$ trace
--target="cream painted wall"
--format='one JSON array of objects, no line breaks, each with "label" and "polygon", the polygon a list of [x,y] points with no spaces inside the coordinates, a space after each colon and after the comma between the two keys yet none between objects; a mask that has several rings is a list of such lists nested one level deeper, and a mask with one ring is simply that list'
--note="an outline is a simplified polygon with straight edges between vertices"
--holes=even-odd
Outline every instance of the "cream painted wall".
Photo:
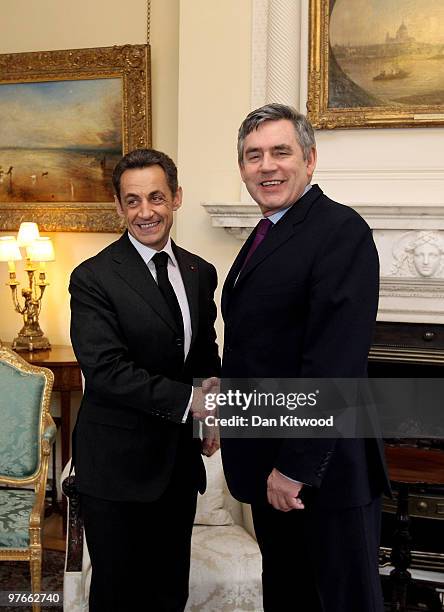
[{"label": "cream painted wall", "polygon": [[[184,188],[184,201],[176,222],[178,243],[188,249],[198,253],[216,266],[220,278],[216,301],[219,305],[220,289],[228,269],[241,245],[239,241],[220,229],[211,227],[211,219],[201,206],[202,202],[218,201],[233,202],[240,200],[240,181],[236,159],[236,145],[237,131],[241,120],[249,110],[250,98],[251,32],[251,1],[225,0],[221,2],[205,0],[181,0],[180,23],[178,163],[181,182]],[[221,339],[221,325],[219,316],[218,331]]]},{"label": "cream painted wall", "polygon": [[[2,35],[0,39],[0,53],[6,53],[133,44],[143,44],[146,40],[146,0],[133,0],[125,4],[118,0],[78,0],[71,2],[56,0],[40,0],[34,3],[27,0],[15,0],[9,3],[2,3],[1,15],[2,23]],[[153,145],[168,152],[175,159],[177,152],[178,39],[179,14],[179,0],[152,0],[151,35],[152,70]],[[69,298],[67,289],[70,272],[79,262],[96,253],[116,238],[117,234],[65,233],[52,234],[55,242],[57,261],[48,265],[48,275],[51,285],[47,291],[41,319],[42,328],[54,344],[69,344]],[[2,284],[6,277],[6,264],[0,264],[0,339],[11,340],[21,326],[21,317],[13,312],[9,289]],[[25,281],[21,273],[18,280]]]}]

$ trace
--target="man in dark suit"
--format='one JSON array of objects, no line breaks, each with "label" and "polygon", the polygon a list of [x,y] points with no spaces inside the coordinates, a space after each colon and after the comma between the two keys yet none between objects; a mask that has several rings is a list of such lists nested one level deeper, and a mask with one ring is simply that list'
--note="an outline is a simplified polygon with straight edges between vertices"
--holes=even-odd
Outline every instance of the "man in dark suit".
[{"label": "man in dark suit", "polygon": [[[314,131],[305,117],[290,107],[272,103],[250,113],[239,128],[238,153],[241,176],[249,192],[259,206],[264,217],[239,252],[223,287],[222,310],[225,323],[225,341],[221,375],[230,378],[341,378],[364,377],[378,304],[378,258],[369,227],[353,209],[331,201],[318,186],[310,184],[316,163]],[[222,450],[225,473],[232,494],[239,499],[252,504],[254,524],[263,559],[264,611],[337,612],[381,612],[383,608],[378,571],[378,551],[381,492],[388,488],[381,445],[376,439],[222,439]]]},{"label": "man in dark suit", "polygon": [[[217,278],[214,266],[175,245],[169,236],[174,213],[182,203],[182,191],[177,182],[177,170],[172,160],[160,151],[142,149],[129,153],[117,164],[113,176],[118,214],[126,221],[127,231],[114,243],[76,268],[71,277],[71,338],[85,381],[85,390],[74,435],[74,459],[87,541],[92,563],[90,610],[103,612],[151,609],[160,612],[182,612],[187,601],[191,534],[198,491],[205,490],[205,473],[201,457],[201,441],[193,438],[191,416],[201,418],[205,415],[202,389],[211,387],[211,377],[218,375],[220,368],[214,325],[216,309],[213,299]],[[203,453],[211,455],[218,443],[207,437],[203,443]],[[208,379],[199,387],[192,388],[193,376]]]}]

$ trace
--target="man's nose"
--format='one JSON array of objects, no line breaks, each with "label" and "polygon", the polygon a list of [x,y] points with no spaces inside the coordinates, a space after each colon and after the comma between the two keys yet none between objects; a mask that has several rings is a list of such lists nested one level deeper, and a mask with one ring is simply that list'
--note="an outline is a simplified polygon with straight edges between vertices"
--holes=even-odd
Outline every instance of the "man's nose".
[{"label": "man's nose", "polygon": [[270,172],[275,170],[276,168],[276,161],[274,157],[268,153],[265,153],[262,158],[261,170],[264,172]]},{"label": "man's nose", "polygon": [[151,205],[147,199],[143,199],[139,208],[139,216],[146,219],[146,218],[150,218],[152,216],[153,212]]}]

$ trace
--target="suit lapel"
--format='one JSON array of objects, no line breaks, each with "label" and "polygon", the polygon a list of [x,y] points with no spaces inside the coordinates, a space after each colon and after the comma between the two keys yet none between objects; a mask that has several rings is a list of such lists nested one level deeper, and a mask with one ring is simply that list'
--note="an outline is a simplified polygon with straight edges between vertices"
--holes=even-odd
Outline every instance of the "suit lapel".
[{"label": "suit lapel", "polygon": [[172,247],[178,263],[180,270],[186,293],[190,312],[192,334],[190,350],[197,335],[199,315],[199,273],[197,259],[190,253],[180,248],[172,240]]},{"label": "suit lapel", "polygon": [[246,266],[242,270],[236,284],[236,290],[243,282],[262,261],[267,258],[294,235],[294,228],[304,220],[314,202],[322,195],[321,189],[315,184],[301,199],[297,201],[279,221],[270,230],[266,238],[252,255]]},{"label": "suit lapel", "polygon": [[241,248],[231,267],[229,271],[226,279],[224,285],[223,291],[230,292],[233,288],[240,271],[243,263],[252,243],[254,242],[255,231],[252,231],[247,239]]},{"label": "suit lapel", "polygon": [[123,281],[141,296],[159,316],[168,325],[176,332],[174,320],[147,265],[128,239],[126,231],[119,240],[115,242],[112,255],[116,271]]}]

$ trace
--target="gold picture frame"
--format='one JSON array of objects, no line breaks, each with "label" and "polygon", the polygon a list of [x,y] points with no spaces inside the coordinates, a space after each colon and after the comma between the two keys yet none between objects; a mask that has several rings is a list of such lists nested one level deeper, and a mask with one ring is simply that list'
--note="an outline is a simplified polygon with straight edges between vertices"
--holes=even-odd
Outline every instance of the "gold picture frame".
[{"label": "gold picture frame", "polygon": [[309,0],[309,49],[308,116],[314,127],[319,129],[442,126],[444,122],[444,89],[438,85],[444,66],[444,45],[438,41],[437,32],[418,28],[418,24],[425,14],[435,18],[436,26],[442,28],[440,17],[442,9],[437,0],[418,0],[404,5],[406,10],[399,11],[399,2],[388,0],[383,5],[375,0],[362,0],[358,3],[348,0],[336,5],[336,0]]},{"label": "gold picture frame", "polygon": [[[114,163],[123,154],[133,149],[151,147],[151,86],[149,45],[126,45],[109,47],[8,54],[0,54],[0,114],[7,133],[0,140],[0,231],[16,231],[22,221],[36,221],[43,231],[98,232],[121,232],[121,225],[113,201],[110,177]],[[98,187],[92,191],[92,178],[97,179]],[[71,167],[74,179],[67,176]],[[86,201],[78,201],[87,192]],[[5,114],[12,119],[5,122]],[[40,199],[32,201],[37,193]],[[88,117],[92,108],[94,116]],[[32,122],[35,114],[37,125]],[[50,165],[57,155],[57,161]]]}]

